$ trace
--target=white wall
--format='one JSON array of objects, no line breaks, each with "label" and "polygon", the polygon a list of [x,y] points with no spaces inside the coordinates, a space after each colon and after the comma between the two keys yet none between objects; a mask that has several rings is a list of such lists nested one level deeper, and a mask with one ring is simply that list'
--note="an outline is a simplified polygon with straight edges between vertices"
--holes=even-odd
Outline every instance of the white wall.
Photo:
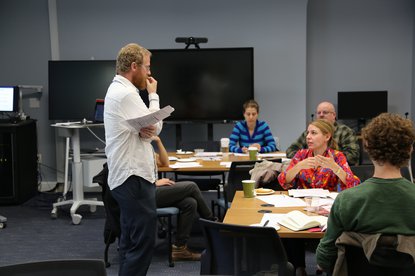
[{"label": "white wall", "polygon": [[[114,59],[120,47],[129,42],[137,42],[150,49],[175,48],[184,48],[183,44],[174,43],[175,37],[186,36],[200,36],[209,38],[209,43],[200,47],[254,47],[255,73],[255,96],[261,107],[261,118],[269,122],[273,134],[280,137],[284,146],[296,136],[297,126],[304,124],[305,84],[306,38],[306,9],[307,1],[268,0],[256,2],[254,6],[252,1],[245,0],[219,1],[197,1],[185,0],[167,1],[159,0],[142,2],[136,1],[122,1],[122,5],[113,1],[92,0],[88,1],[77,0],[73,1],[58,1],[59,36],[61,59]],[[205,138],[203,130],[184,127],[183,136],[195,136],[195,140]],[[232,126],[215,128],[214,135],[220,137],[229,136]],[[286,116],[290,116],[290,125],[285,121]],[[224,133],[220,132],[224,127]]]},{"label": "white wall", "polygon": [[324,99],[337,104],[337,91],[382,90],[388,90],[388,111],[403,114],[411,111],[411,98],[414,75],[413,67],[414,15],[414,1],[410,0],[310,0],[308,7],[307,88],[307,114],[313,113],[317,104]]},{"label": "white wall", "polygon": [[[284,149],[301,132],[318,102],[324,99],[337,102],[337,90],[386,89],[390,91],[390,111],[403,113],[411,110],[411,90],[414,94],[414,0],[263,0],[254,2],[249,0],[203,1],[177,0],[173,1],[95,0],[56,0],[60,59],[113,59],[122,45],[132,41],[137,42],[148,48],[182,48],[184,45],[174,43],[175,36],[203,36],[209,38],[209,43],[201,47],[255,47],[255,95],[261,106],[261,118],[269,122],[274,135],[279,136]],[[38,145],[45,165],[55,168],[55,137],[48,118],[48,82],[47,61],[51,58],[48,1],[2,0],[0,4],[0,34],[2,38],[0,45],[0,84],[37,84],[45,87],[40,103],[40,108],[30,108],[27,98],[24,102],[26,114],[38,120]],[[183,137],[206,137],[206,129],[202,126],[183,126]],[[175,145],[175,130],[173,125],[165,125],[162,135],[169,148]],[[214,125],[214,139],[229,135],[233,125]],[[52,181],[56,178],[56,172],[43,166],[43,180]],[[93,146],[94,140],[89,133],[82,133],[85,147]]]}]

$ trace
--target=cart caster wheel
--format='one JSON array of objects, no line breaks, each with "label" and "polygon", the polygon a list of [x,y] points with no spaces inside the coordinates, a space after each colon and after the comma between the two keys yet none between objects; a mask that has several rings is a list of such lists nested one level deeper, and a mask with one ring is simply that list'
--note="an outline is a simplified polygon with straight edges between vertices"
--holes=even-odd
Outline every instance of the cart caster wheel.
[{"label": "cart caster wheel", "polygon": [[80,224],[82,217],[82,216],[78,214],[74,214],[73,216],[72,214],[72,222],[75,226],[76,225]]},{"label": "cart caster wheel", "polygon": [[97,206],[95,205],[90,205],[90,211],[91,213],[95,213],[97,209]]},{"label": "cart caster wheel", "polygon": [[58,216],[57,211],[56,209],[55,209],[51,211],[51,219],[57,219]]}]

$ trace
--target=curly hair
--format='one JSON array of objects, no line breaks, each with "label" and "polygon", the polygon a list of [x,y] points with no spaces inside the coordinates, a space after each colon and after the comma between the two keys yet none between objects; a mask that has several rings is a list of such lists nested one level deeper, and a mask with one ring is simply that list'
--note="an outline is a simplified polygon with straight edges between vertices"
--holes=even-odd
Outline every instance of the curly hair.
[{"label": "curly hair", "polygon": [[338,148],[337,142],[333,139],[333,137],[335,129],[334,125],[327,120],[325,119],[318,119],[316,120],[311,122],[310,125],[312,125],[316,127],[325,135],[330,134],[330,138],[327,144],[331,149],[333,149],[337,150]]},{"label": "curly hair", "polygon": [[151,57],[151,52],[143,47],[139,45],[134,43],[130,43],[121,48],[118,54],[116,64],[116,70],[117,74],[125,73],[129,71],[132,63],[135,62],[139,65],[143,65],[143,57],[147,55]]},{"label": "curly hair", "polygon": [[378,164],[388,163],[399,168],[407,165],[412,151],[412,147],[415,139],[415,131],[411,120],[403,118],[403,117],[397,114],[383,113],[376,117],[365,127],[362,130],[363,145],[365,150],[373,161],[380,163]]},{"label": "curly hair", "polygon": [[258,114],[259,112],[259,104],[254,100],[253,99],[246,101],[243,105],[243,112],[245,112],[247,108],[255,108]]}]

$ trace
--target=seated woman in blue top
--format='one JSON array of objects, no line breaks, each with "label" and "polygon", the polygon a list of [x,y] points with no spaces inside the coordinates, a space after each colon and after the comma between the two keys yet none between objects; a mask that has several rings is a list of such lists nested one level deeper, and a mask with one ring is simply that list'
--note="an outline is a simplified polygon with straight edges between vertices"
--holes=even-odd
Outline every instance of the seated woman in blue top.
[{"label": "seated woman in blue top", "polygon": [[270,129],[268,125],[265,121],[259,121],[258,118],[259,110],[259,106],[257,102],[253,100],[248,100],[243,106],[245,120],[236,123],[234,128],[230,137],[229,152],[244,153],[248,152],[248,147],[257,147],[259,153],[273,152],[278,150],[274,139]]}]

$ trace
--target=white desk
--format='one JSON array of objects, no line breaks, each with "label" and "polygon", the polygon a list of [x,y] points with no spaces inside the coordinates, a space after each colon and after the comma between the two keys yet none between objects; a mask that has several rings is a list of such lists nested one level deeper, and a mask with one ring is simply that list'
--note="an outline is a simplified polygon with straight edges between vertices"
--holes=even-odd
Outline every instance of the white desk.
[{"label": "white desk", "polygon": [[72,187],[73,199],[60,201],[53,204],[53,208],[51,212],[51,218],[57,218],[57,207],[65,205],[72,204],[70,211],[73,224],[78,224],[81,222],[82,216],[76,213],[77,209],[82,205],[90,205],[90,212],[96,212],[96,206],[103,206],[103,202],[99,201],[95,198],[85,199],[83,189],[83,173],[80,150],[80,139],[79,130],[91,127],[103,127],[103,123],[99,124],[63,123],[65,124],[54,124],[50,126],[54,127],[66,129],[68,134],[65,158],[65,184],[64,193],[66,192],[67,182],[67,177],[69,153],[69,139],[71,142],[73,153]]}]

